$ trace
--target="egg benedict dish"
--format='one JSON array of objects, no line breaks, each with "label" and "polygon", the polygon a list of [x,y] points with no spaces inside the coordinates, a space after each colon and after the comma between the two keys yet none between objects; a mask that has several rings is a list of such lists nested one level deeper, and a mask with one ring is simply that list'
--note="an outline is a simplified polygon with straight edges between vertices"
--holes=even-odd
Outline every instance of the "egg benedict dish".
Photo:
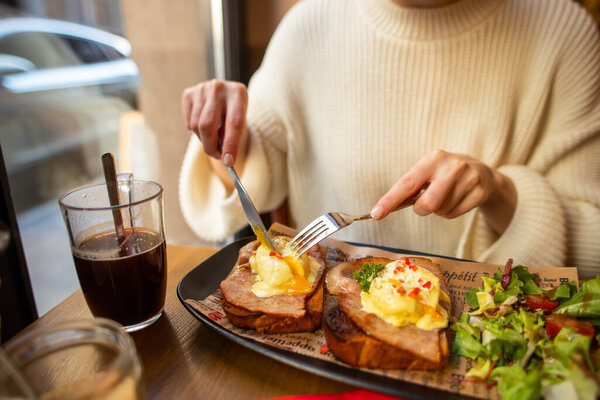
[{"label": "egg benedict dish", "polygon": [[312,292],[315,281],[321,265],[314,257],[306,253],[299,257],[295,256],[289,246],[290,238],[281,236],[272,239],[276,250],[271,250],[262,244],[253,252],[249,260],[250,267],[256,274],[256,281],[252,286],[252,292],[259,297],[269,297],[275,295],[300,295]]},{"label": "egg benedict dish", "polygon": [[404,257],[397,260],[378,258],[362,258],[353,263],[342,263],[327,273],[326,282],[327,291],[338,300],[326,311],[323,326],[330,351],[339,359],[351,365],[370,368],[437,369],[444,367],[448,357],[448,345],[445,331],[451,310],[451,303],[446,285],[438,265],[427,259],[418,257]]},{"label": "egg benedict dish", "polygon": [[229,276],[220,285],[222,306],[231,323],[240,327],[253,329],[266,333],[284,333],[312,331],[320,327],[323,310],[323,280],[325,269],[325,249],[319,246],[314,247],[300,257],[296,257],[289,247],[290,238],[283,236],[272,238],[275,249],[271,249],[257,240],[249,243],[240,249],[237,262]]}]

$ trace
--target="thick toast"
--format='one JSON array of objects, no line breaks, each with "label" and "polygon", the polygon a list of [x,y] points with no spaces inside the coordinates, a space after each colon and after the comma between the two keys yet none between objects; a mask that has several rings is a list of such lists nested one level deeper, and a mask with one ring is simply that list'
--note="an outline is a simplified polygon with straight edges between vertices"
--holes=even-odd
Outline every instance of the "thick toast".
[{"label": "thick toast", "polygon": [[[328,309],[324,318],[323,327],[329,348],[336,357],[351,365],[370,368],[382,368],[417,369],[426,370],[443,368],[448,357],[448,346],[445,329],[424,330],[411,325],[396,327],[389,324],[374,314],[363,311],[360,296],[360,288],[357,282],[352,279],[352,273],[360,269],[364,263],[373,262],[386,264],[392,260],[376,258],[363,258],[354,263],[344,263],[337,266],[327,274],[326,285],[328,292],[337,297],[337,305]],[[439,270],[439,266],[424,258],[410,257],[410,262],[430,271],[439,278],[442,290],[447,293],[447,288]],[[440,304],[450,313],[451,304],[444,302]]]},{"label": "thick toast", "polygon": [[309,254],[320,263],[321,267],[314,284],[314,290],[309,294],[291,296],[283,295],[278,295],[267,297],[258,297],[251,290],[252,286],[256,280],[256,275],[252,270],[249,264],[249,259],[252,254],[260,245],[258,241],[253,241],[240,249],[238,260],[231,274],[220,285],[222,296],[221,302],[223,309],[231,323],[237,326],[256,330],[265,333],[285,333],[315,331],[321,325],[323,310],[323,280],[325,268],[325,250],[319,247],[309,250]]}]

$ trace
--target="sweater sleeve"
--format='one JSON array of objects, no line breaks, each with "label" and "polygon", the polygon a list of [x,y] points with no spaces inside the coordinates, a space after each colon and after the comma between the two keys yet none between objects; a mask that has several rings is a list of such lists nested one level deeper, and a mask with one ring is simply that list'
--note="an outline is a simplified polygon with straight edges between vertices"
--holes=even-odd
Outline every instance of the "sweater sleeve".
[{"label": "sweater sleeve", "polygon": [[590,17],[581,10],[577,10],[571,21],[572,30],[558,59],[553,82],[550,92],[545,121],[540,137],[526,165],[503,165],[498,170],[513,181],[517,189],[518,199],[516,210],[506,231],[499,238],[485,222],[479,212],[474,212],[458,249],[458,256],[486,262],[502,264],[511,256],[517,263],[529,265],[578,266],[597,266],[600,262],[600,240],[598,233],[600,217],[600,42],[597,29]]},{"label": "sweater sleeve", "polygon": [[[283,18],[270,42],[261,66],[251,79],[249,86],[249,102],[246,116],[249,136],[249,151],[243,173],[240,178],[259,212],[266,212],[274,209],[282,203],[287,193],[287,176],[286,167],[287,135],[293,124],[287,111],[293,99],[295,86],[293,69],[299,64],[296,59],[299,53],[298,46],[288,46],[293,42],[298,43],[298,33],[302,28],[302,19],[300,7],[296,6]],[[195,234],[202,239],[214,242],[222,241],[247,224],[245,216],[236,192],[227,195],[225,188],[220,179],[213,172],[199,140],[194,135],[190,140],[182,165],[179,180],[179,196],[182,213],[186,221]]]}]

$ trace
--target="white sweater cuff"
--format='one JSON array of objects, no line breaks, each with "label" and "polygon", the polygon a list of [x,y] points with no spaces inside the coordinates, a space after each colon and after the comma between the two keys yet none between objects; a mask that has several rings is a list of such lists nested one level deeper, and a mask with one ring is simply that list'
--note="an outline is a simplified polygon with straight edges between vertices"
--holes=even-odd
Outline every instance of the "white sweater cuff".
[{"label": "white sweater cuff", "polygon": [[479,211],[474,213],[461,239],[457,253],[458,257],[472,259],[478,261],[499,264],[504,264],[508,258],[513,258],[515,265],[520,264],[534,266],[563,266],[566,260],[566,219],[558,195],[542,175],[525,166],[510,165],[501,167],[497,170],[513,181],[518,194],[516,209],[509,225],[502,235],[498,236],[486,222]]},{"label": "white sweater cuff", "polygon": [[[179,181],[179,196],[182,213],[187,223],[195,234],[202,239],[216,243],[224,240],[243,227],[247,222],[238,196],[235,190],[228,196],[221,180],[212,170],[207,156],[203,151],[201,143],[196,137],[192,136],[183,161]],[[267,195],[261,188],[265,187],[265,182],[260,179],[268,175],[265,172],[267,168],[262,149],[253,135],[249,135],[249,151],[243,173],[240,177],[251,198],[258,204],[264,202],[263,197]]]}]

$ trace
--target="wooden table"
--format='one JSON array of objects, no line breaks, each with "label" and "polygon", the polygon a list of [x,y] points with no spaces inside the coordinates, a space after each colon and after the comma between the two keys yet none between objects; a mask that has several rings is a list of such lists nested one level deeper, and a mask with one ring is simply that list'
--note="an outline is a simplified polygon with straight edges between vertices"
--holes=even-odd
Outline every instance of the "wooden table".
[{"label": "wooden table", "polygon": [[[166,301],[164,312],[160,319],[152,325],[140,331],[131,333],[142,361],[148,397],[152,399],[257,399],[297,394],[331,393],[351,391],[356,388],[293,368],[247,349],[223,337],[201,323],[184,308],[177,297],[176,290],[178,283],[186,273],[218,250],[214,249],[168,245],[167,249],[168,265],[168,277]],[[92,317],[80,290],[68,298],[28,327],[25,331],[67,320]]]}]

